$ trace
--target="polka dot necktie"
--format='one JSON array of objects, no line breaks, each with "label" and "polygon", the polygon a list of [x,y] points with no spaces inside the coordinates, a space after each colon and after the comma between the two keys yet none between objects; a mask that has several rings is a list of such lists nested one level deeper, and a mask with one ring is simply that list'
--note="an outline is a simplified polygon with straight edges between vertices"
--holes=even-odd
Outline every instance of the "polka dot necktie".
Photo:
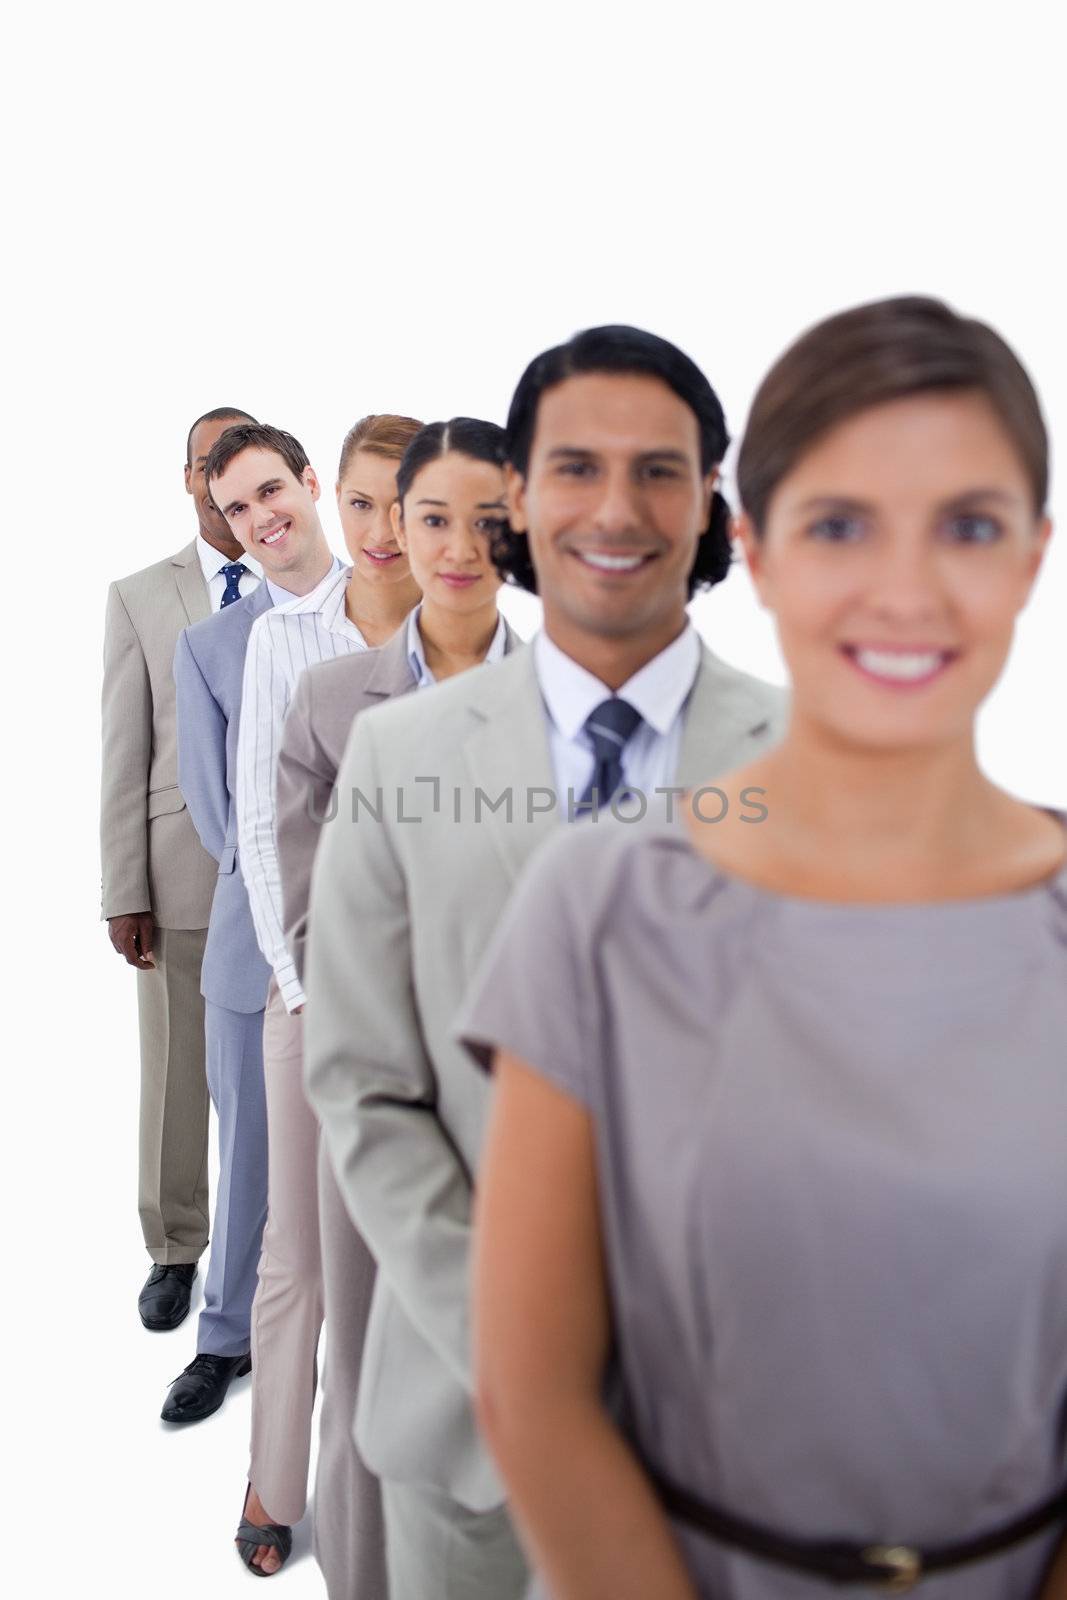
[{"label": "polka dot necktie", "polygon": [[220,610],[224,609],[241,598],[239,587],[240,577],[249,570],[243,563],[237,562],[224,565],[219,569],[221,574],[225,577],[226,585],[220,604]]},{"label": "polka dot necktie", "polygon": [[640,713],[629,703],[617,697],[606,700],[591,713],[584,726],[593,744],[595,764],[591,782],[576,807],[576,815],[581,816],[592,812],[595,792],[597,806],[605,808],[623,785],[622,752],[642,720]]}]

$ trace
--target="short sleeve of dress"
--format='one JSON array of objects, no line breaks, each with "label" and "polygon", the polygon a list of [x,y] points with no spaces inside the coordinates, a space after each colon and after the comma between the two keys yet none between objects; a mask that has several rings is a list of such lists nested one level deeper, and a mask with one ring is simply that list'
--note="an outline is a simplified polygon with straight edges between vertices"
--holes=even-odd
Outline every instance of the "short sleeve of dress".
[{"label": "short sleeve of dress", "polygon": [[588,892],[591,840],[568,830],[552,839],[529,863],[485,953],[455,1025],[454,1034],[480,1068],[490,1070],[494,1049],[508,1050],[585,1105],[589,1102],[593,1060],[589,1054],[599,1034],[595,1019],[596,995],[591,954],[594,915]]}]

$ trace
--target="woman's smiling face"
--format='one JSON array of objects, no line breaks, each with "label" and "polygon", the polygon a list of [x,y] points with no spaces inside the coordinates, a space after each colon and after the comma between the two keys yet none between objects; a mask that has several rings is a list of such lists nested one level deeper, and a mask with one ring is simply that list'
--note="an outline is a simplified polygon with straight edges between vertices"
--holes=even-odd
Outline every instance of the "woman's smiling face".
[{"label": "woman's smiling face", "polygon": [[489,604],[503,581],[490,560],[491,537],[506,513],[503,470],[500,466],[470,457],[455,449],[424,464],[412,481],[401,507],[395,505],[392,520],[394,534],[426,599],[452,612],[469,613]]},{"label": "woman's smiling face", "polygon": [[740,536],[761,601],[773,612],[793,683],[795,712],[842,742],[885,750],[927,747],[969,736],[976,710],[1000,676],[1011,645],[1015,620],[1029,596],[1051,528],[1034,507],[1032,485],[1016,448],[987,398],[978,390],[928,392],[871,407],[835,427],[801,456],[770,498],[761,538],[746,517],[739,524]]}]

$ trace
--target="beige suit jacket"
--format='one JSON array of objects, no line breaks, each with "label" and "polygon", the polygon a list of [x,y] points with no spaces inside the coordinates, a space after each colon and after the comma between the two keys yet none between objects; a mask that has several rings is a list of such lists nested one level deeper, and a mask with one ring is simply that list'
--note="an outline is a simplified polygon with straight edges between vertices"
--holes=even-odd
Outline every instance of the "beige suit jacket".
[{"label": "beige suit jacket", "polygon": [[104,646],[102,794],[101,799],[102,917],[152,911],[160,926],[194,930],[207,926],[218,868],[200,843],[178,787],[175,690],[172,668],[177,637],[186,626],[210,614],[209,598],[194,540],[177,554],[111,584],[108,592]]},{"label": "beige suit jacket", "polygon": [[[472,1383],[468,1281],[472,1195],[491,1088],[453,1038],[453,1023],[521,869],[538,846],[560,824],[560,813],[535,810],[554,784],[543,705],[529,648],[496,665],[394,702],[356,720],[338,777],[338,816],[324,827],[313,875],[307,959],[306,1076],[345,1202],[379,1263],[357,1411],[357,1440],[368,1464],[384,1478],[435,1484],[473,1510],[501,1503],[504,1491],[476,1432],[470,1399]],[[747,762],[779,738],[784,728],[785,695],[703,651],[698,675],[688,701],[677,782],[690,786]],[[511,788],[512,816],[489,806]],[[359,802],[353,822],[353,789],[380,812],[380,822]]]}]

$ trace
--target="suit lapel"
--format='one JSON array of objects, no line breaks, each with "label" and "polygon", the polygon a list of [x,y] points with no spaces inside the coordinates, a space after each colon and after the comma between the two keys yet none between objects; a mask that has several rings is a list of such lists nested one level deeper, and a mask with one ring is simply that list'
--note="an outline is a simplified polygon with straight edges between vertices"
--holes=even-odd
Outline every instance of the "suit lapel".
[{"label": "suit lapel", "polygon": [[220,654],[220,670],[229,688],[231,699],[230,723],[227,738],[233,737],[236,752],[236,730],[239,720],[243,686],[244,665],[251,628],[257,617],[274,605],[266,581],[262,579],[255,591],[216,616],[225,618],[225,624],[215,636]]},{"label": "suit lapel", "polygon": [[[475,789],[484,795],[477,825],[488,830],[511,877],[518,875],[537,843],[550,834],[560,819],[559,808],[530,815],[527,808],[530,797],[538,806],[555,790],[545,711],[537,682],[532,651],[516,650],[503,661],[475,672],[469,711],[472,728],[463,741],[463,755],[473,786],[464,801],[466,819],[474,824]],[[510,792],[511,820],[504,805],[499,811],[489,810],[489,803]]]},{"label": "suit lapel", "polygon": [[[228,625],[236,632],[225,635],[228,649],[235,652],[242,665],[253,623],[265,611],[272,608],[274,603],[265,580],[261,580],[256,589],[248,596],[228,608],[229,614]],[[239,644],[229,642],[239,638]]]},{"label": "suit lapel", "polygon": [[364,687],[364,693],[389,698],[406,693],[415,687],[416,681],[410,666],[407,650],[407,626],[405,622],[385,644],[373,652],[374,662]]},{"label": "suit lapel", "polygon": [[247,597],[248,605],[239,605],[238,612],[246,633],[250,633],[253,621],[265,611],[273,608],[274,602],[267,582],[263,578],[251,595]]},{"label": "suit lapel", "polygon": [[189,623],[194,623],[207,617],[211,610],[209,594],[194,541],[171,559],[178,593]]},{"label": "suit lapel", "polygon": [[768,721],[767,713],[752,697],[743,678],[702,645],[700,665],[685,709],[683,734],[676,782],[688,787],[723,774],[747,761],[751,737],[765,729]]}]

